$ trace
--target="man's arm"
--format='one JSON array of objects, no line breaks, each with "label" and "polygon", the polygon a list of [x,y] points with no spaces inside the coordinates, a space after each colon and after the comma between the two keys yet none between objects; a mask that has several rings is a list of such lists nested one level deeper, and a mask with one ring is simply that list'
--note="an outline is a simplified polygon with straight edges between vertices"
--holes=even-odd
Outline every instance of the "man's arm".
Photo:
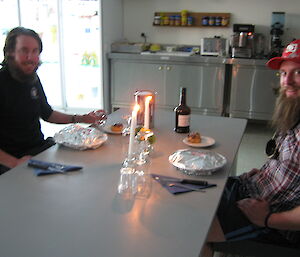
[{"label": "man's arm", "polygon": [[30,156],[23,156],[23,157],[19,159],[11,155],[0,149],[0,163],[8,167],[9,168],[13,168],[26,161],[30,159],[32,157]]},{"label": "man's arm", "polygon": [[274,213],[269,217],[268,221],[268,225],[269,227],[278,229],[283,230],[293,230],[300,231],[300,206],[299,206],[291,210],[279,213]]},{"label": "man's arm", "polygon": [[47,121],[51,123],[63,124],[74,123],[94,123],[98,121],[106,118],[105,112],[103,110],[99,110],[95,112],[91,112],[87,114],[81,115],[73,115],[62,113],[63,112],[53,111],[52,113],[48,119]]},{"label": "man's arm", "polygon": [[[268,202],[264,200],[247,198],[242,200],[238,201],[238,206],[247,217],[252,223],[262,227],[266,226],[265,225],[265,220],[270,211]],[[293,208],[292,210],[278,213],[272,213],[269,217],[267,221],[268,227],[276,229],[285,230],[292,230],[296,231],[300,230],[300,206]]]},{"label": "man's arm", "polygon": [[51,123],[64,124],[72,123],[73,121],[73,115],[62,113],[57,111],[53,111],[51,115],[50,116],[47,121]]}]

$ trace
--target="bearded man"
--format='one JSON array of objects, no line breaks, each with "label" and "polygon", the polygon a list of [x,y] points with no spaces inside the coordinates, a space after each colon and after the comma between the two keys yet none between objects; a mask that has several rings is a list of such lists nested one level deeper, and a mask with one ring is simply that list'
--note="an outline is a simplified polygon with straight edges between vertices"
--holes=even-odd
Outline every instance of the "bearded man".
[{"label": "bearded man", "polygon": [[[41,39],[37,33],[33,30],[21,27],[18,27],[13,29],[8,33],[3,51],[4,53],[4,58],[0,72],[0,119],[1,123],[0,128],[0,175],[10,169],[20,164],[53,145],[53,140],[49,139],[44,140],[44,136],[41,130],[40,119],[53,123],[58,123],[63,124],[79,122],[84,123],[93,123],[105,117],[103,110],[98,110],[96,115],[94,111],[84,115],[72,115],[66,114],[53,110],[48,103],[40,80],[36,72],[40,64],[40,57],[43,47]],[[98,113],[103,113],[102,117]]]},{"label": "bearded man", "polygon": [[[214,221],[207,242],[233,241],[249,239],[261,242],[270,243],[287,246],[295,248],[300,248],[300,206],[300,171],[300,125],[299,121],[300,107],[300,40],[295,40],[286,47],[281,57],[272,58],[266,65],[272,69],[279,70],[280,74],[280,94],[277,100],[273,117],[272,124],[276,131],[275,136],[267,144],[266,152],[269,158],[263,166],[259,169],[254,169],[237,177],[230,177],[227,182],[217,213],[217,217]],[[211,256],[212,253],[208,247],[203,249],[202,256]]]}]

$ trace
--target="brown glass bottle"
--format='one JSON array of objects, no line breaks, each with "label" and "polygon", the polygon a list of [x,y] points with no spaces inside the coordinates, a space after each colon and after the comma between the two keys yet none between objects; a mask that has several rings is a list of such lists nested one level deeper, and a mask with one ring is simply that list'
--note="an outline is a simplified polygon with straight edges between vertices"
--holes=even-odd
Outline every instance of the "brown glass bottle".
[{"label": "brown glass bottle", "polygon": [[189,107],[186,104],[186,88],[182,87],[180,89],[180,101],[178,106],[174,108],[175,116],[175,126],[174,131],[178,133],[189,133],[190,129],[190,115],[191,111]]}]

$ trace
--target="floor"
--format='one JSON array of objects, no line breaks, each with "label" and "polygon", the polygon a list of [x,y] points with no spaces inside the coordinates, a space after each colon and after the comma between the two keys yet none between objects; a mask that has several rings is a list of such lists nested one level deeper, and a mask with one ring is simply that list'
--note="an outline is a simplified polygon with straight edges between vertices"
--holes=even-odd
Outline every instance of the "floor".
[{"label": "floor", "polygon": [[238,154],[237,163],[237,174],[241,174],[245,172],[249,171],[253,168],[259,168],[263,165],[267,158],[265,152],[265,148],[266,144],[273,134],[273,128],[272,130],[267,122],[261,123],[263,122],[253,122],[249,121],[247,125],[245,133],[242,140]]},{"label": "floor", "polygon": [[[268,140],[272,137],[273,133],[269,126],[266,122],[262,123],[263,122],[253,122],[249,121],[239,149],[237,161],[237,174],[241,174],[250,170],[253,168],[260,168],[266,159],[265,150],[265,146]],[[58,131],[68,125],[64,124],[60,125],[47,123],[43,121],[41,121],[42,130],[45,136],[45,137],[52,136]]]}]

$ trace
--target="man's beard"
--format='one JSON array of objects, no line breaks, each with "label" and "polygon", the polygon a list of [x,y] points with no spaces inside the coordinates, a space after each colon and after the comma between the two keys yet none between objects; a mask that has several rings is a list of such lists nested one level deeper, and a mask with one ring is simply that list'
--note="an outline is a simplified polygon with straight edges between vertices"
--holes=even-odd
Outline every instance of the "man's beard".
[{"label": "man's beard", "polygon": [[38,77],[36,73],[37,70],[40,64],[40,62],[31,74],[27,74],[22,71],[16,63],[14,59],[12,58],[11,57],[8,61],[8,68],[12,77],[18,81],[23,83],[27,83],[32,84],[37,81]]},{"label": "man's beard", "polygon": [[300,111],[300,98],[299,96],[295,98],[287,98],[286,96],[285,89],[280,88],[280,94],[276,101],[275,109],[272,120],[272,126],[277,129],[278,132],[286,133],[288,129],[292,129],[299,121]]}]

